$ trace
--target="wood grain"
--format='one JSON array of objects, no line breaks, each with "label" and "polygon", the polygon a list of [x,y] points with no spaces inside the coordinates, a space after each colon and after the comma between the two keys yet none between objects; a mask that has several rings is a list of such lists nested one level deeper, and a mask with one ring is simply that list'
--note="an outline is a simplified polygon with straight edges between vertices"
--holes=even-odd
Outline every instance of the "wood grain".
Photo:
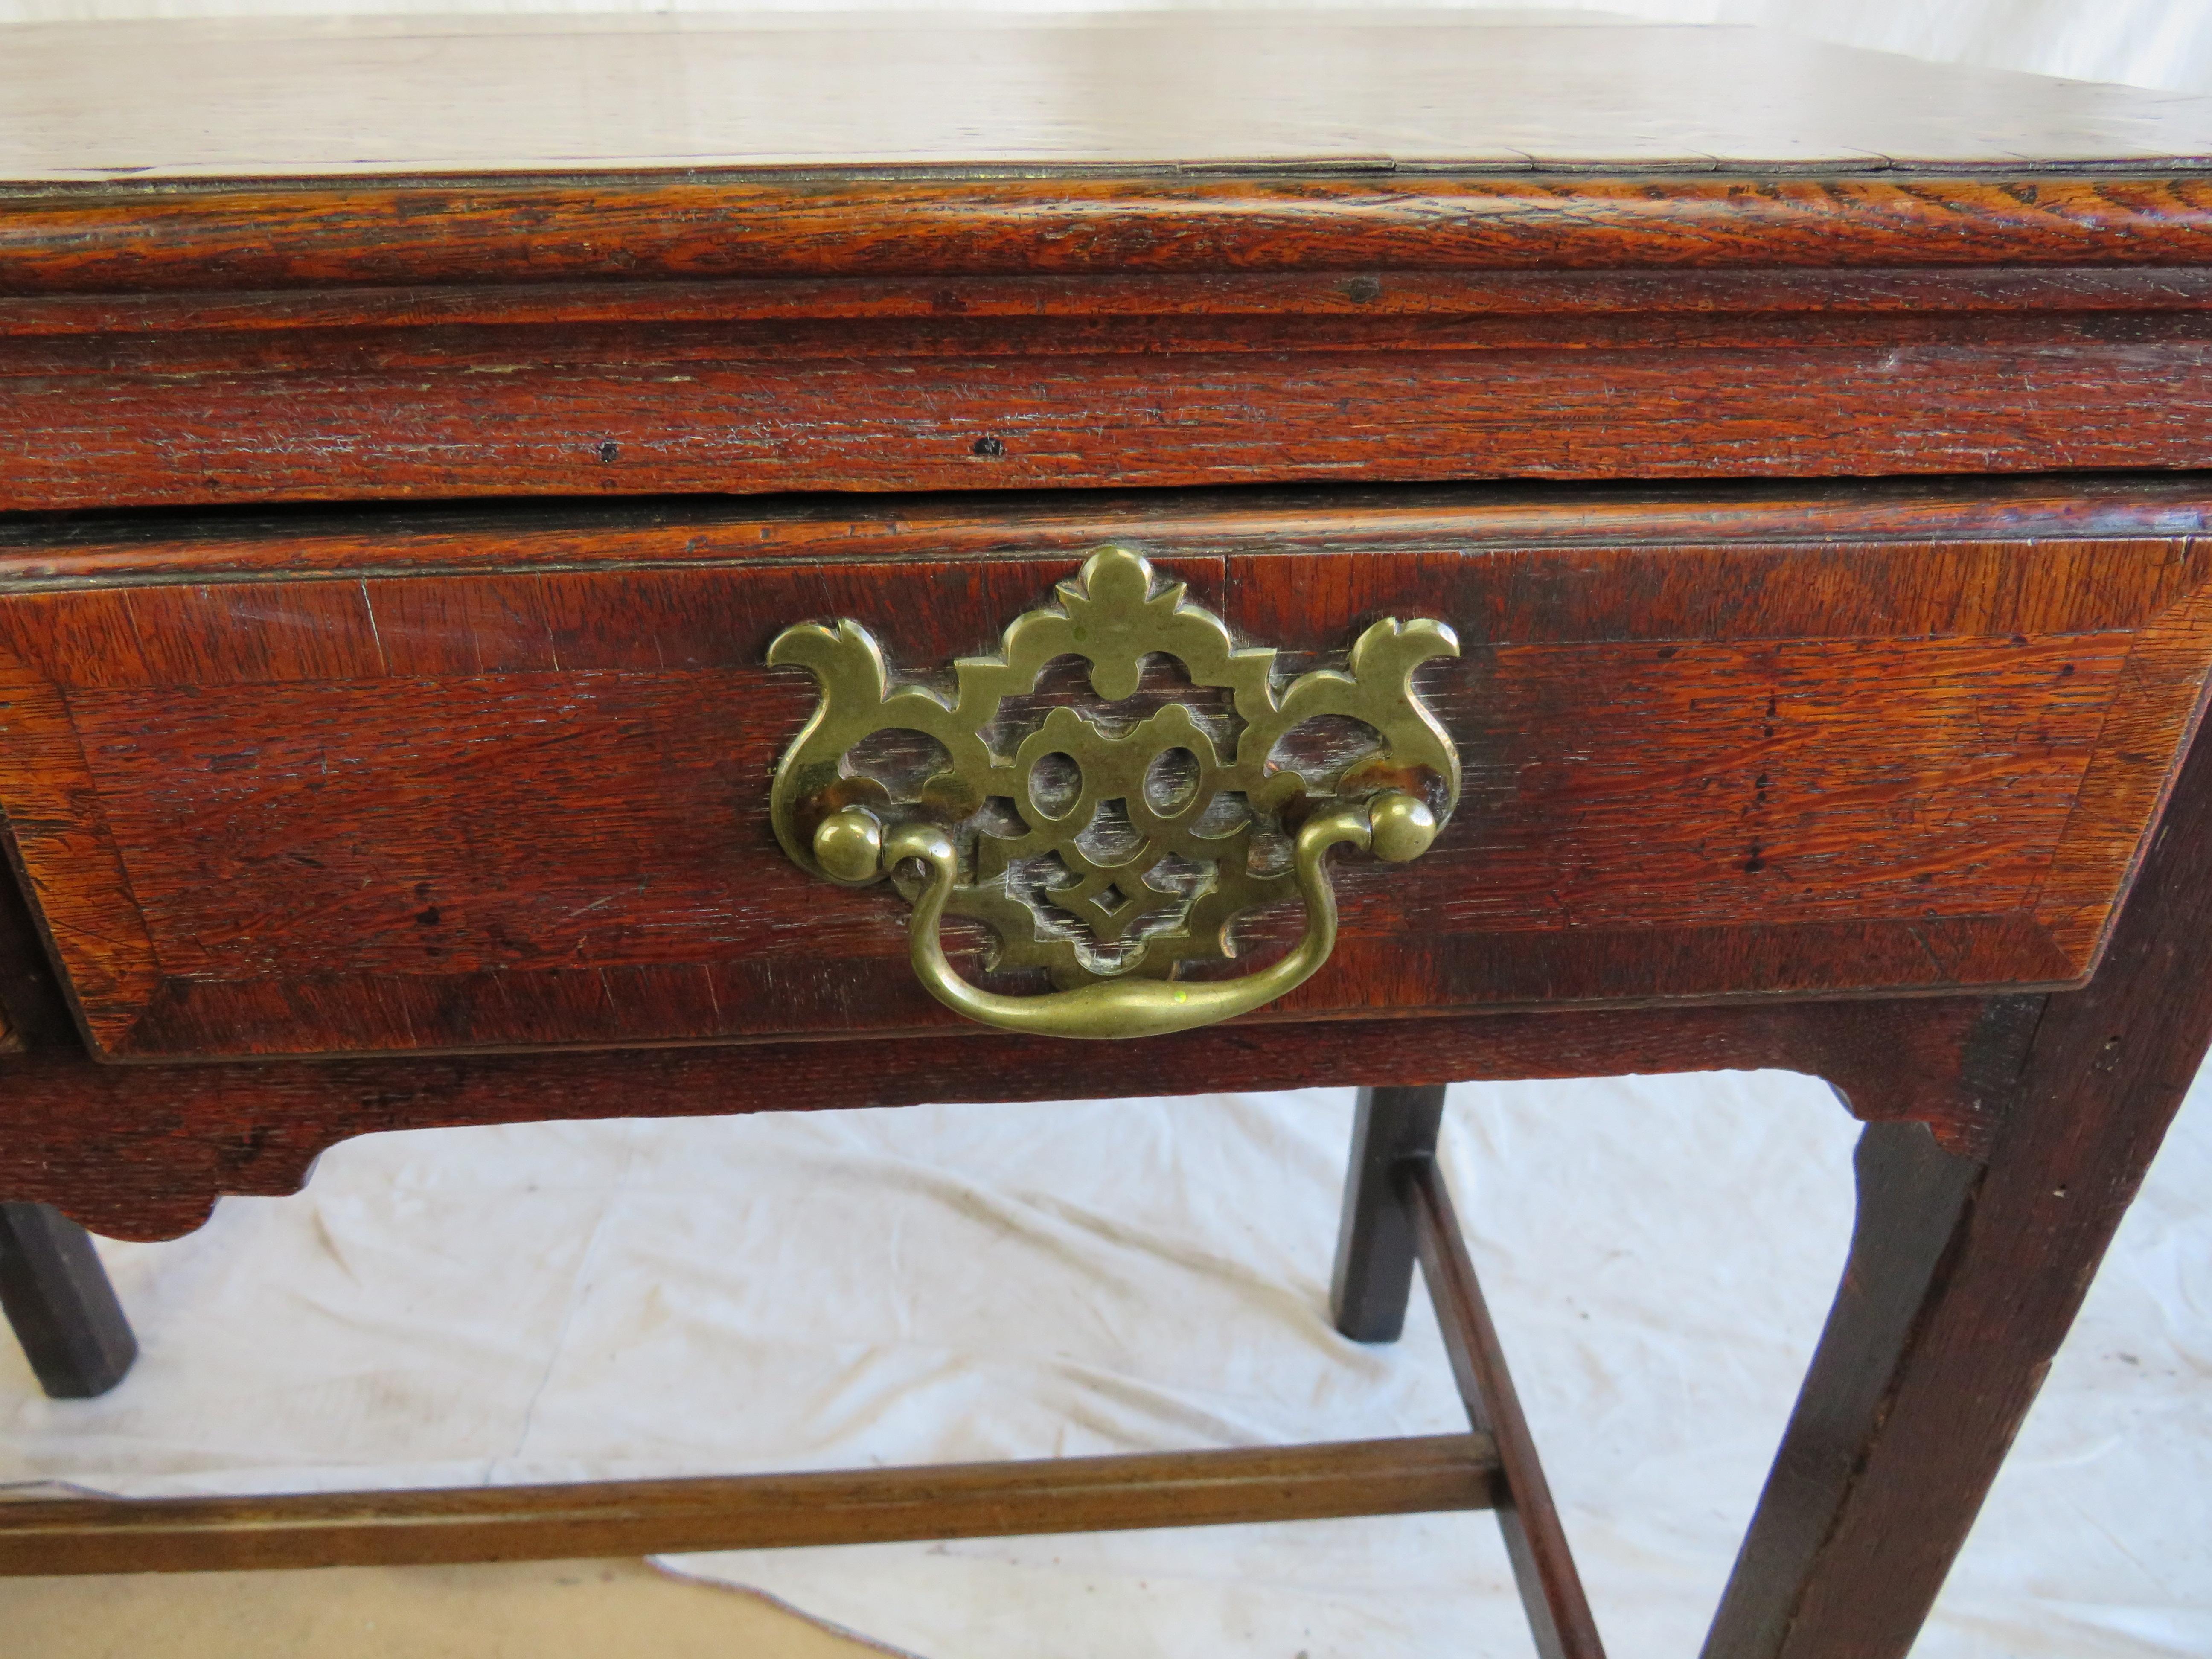
[{"label": "wood grain", "polygon": [[1824,339],[1850,340],[1853,331],[1903,327],[1930,339],[1964,318],[2018,335],[2039,327],[2093,338],[2105,313],[2127,313],[2137,327],[2189,328],[2212,291],[2212,272],[2195,264],[1937,265],[1839,268],[1393,270],[1387,277],[1331,270],[1214,270],[851,276],[740,276],[651,281],[563,280],[493,286],[299,287],[234,292],[205,288],[143,292],[0,292],[0,337],[35,343],[58,366],[82,362],[64,343],[72,337],[106,336],[106,348],[142,365],[177,349],[149,337],[194,336],[182,349],[196,357],[231,350],[214,337],[313,329],[437,329],[426,341],[528,339],[515,330],[557,327],[584,338],[609,325],[651,325],[669,343],[734,343],[747,356],[772,357],[780,341],[831,322],[908,325],[867,334],[921,356],[959,338],[959,326],[996,319],[1028,325],[1021,337],[1042,351],[1062,341],[1112,341],[1127,319],[1191,329],[1190,339],[1297,344],[1309,326],[1332,338],[1419,349],[1431,340],[1558,344],[1569,327],[1592,328],[1613,344],[1775,342],[1819,322]]},{"label": "wood grain", "polygon": [[1407,1159],[1397,1173],[1401,1201],[1409,1210],[1424,1279],[1434,1304],[1460,1395],[1476,1431],[1491,1435],[1499,1464],[1495,1508],[1540,1659],[1604,1659],[1603,1645],[1447,1188],[1433,1152]]},{"label": "wood grain", "polygon": [[0,1575],[190,1571],[578,1558],[1295,1520],[1486,1508],[1498,1459],[1486,1436],[1467,1434],[1376,1441],[803,1474],[234,1498],[35,1500],[0,1504]]},{"label": "wood grain", "polygon": [[[1759,589],[1764,628],[1817,633],[1846,575],[1835,560],[1822,562],[1817,592],[1792,598],[1792,562],[1819,559],[1820,544],[1887,541],[1976,544],[1954,555],[1977,558],[1964,600],[1995,631],[2027,613],[2002,543],[2171,539],[2212,533],[2212,488],[2193,475],[2132,475],[1597,485],[1541,484],[1159,491],[981,492],[939,497],[806,495],[750,499],[570,500],[512,510],[496,504],[374,505],[242,512],[0,517],[0,593],[106,585],[187,585],[286,575],[524,574],[614,568],[635,576],[757,558],[830,564],[911,558],[963,561],[1074,553],[1113,538],[1169,550],[1248,539],[1283,552],[1476,551],[1528,547],[1617,548],[1640,540],[1657,549],[1756,541],[1771,548]],[[2144,568],[2126,603],[2130,617],[2180,598],[2177,568]],[[1850,589],[1850,629],[1887,614],[1891,587],[1885,582]],[[1952,611],[1909,592],[1901,598],[1933,629]],[[1741,599],[1706,608],[1713,618],[1734,617]],[[519,623],[471,617],[511,636]]]},{"label": "wood grain", "polygon": [[[856,617],[896,663],[923,670],[981,648],[1068,574],[1085,546],[1066,526],[1018,528],[1023,556],[994,556],[973,524],[956,556],[926,559],[931,507],[913,517],[804,525],[837,559],[743,556],[791,521],[726,516],[629,534],[630,551],[683,543],[681,561],[501,572],[447,532],[431,559],[477,564],[468,574],[340,577],[327,550],[270,554],[329,574],[276,582],[213,570],[204,544],[124,543],[110,555],[17,542],[24,581],[0,595],[0,636],[26,665],[3,799],[33,891],[99,1051],[119,1058],[623,1044],[951,1029],[907,969],[903,908],[891,894],[829,890],[782,858],[765,823],[766,778],[813,697],[805,675],[757,667],[769,639],[794,620]],[[1442,617],[1460,631],[1464,653],[1423,680],[1467,767],[1463,806],[1432,853],[1401,870],[1346,860],[1338,960],[1262,1020],[1438,1012],[1473,1006],[2065,983],[2087,972],[2212,665],[2212,544],[2166,536],[1779,543],[1749,502],[1717,539],[1652,546],[1627,512],[1599,515],[1627,544],[1574,545],[1589,526],[1571,511],[1548,537],[1509,512],[1519,543],[1436,501],[1404,535],[1352,504],[1241,523],[1232,512],[1152,510],[1131,539],[1247,635],[1312,660],[1377,615]],[[1288,906],[1243,927],[1252,961],[1288,945],[1299,925]],[[500,549],[538,538],[525,520],[487,533]],[[1775,531],[1816,536],[1820,514],[1798,507]],[[2169,492],[2143,504],[2145,527],[2182,510]],[[107,558],[132,560],[137,580],[98,580]]]},{"label": "wood grain", "polygon": [[[37,929],[57,962],[65,963],[69,992],[76,1006],[144,999],[157,994],[161,976],[151,956],[151,944],[104,818],[61,692],[41,673],[0,644],[0,737],[10,769],[0,811],[11,870],[36,908]],[[18,972],[36,972],[31,964],[46,953],[28,938],[18,939]],[[21,857],[25,838],[39,848],[51,882],[27,869]]]},{"label": "wood grain", "polygon": [[2212,176],[2184,172],[1763,177],[1755,165],[1729,176],[1583,176],[885,178],[507,179],[152,188],[124,185],[17,196],[0,204],[1,294],[135,293],[216,287],[234,290],[670,278],[995,276],[1121,271],[1401,271],[2196,264],[2212,231]]},{"label": "wood grain", "polygon": [[0,198],[0,440],[21,452],[0,483],[0,509],[509,495],[1091,488],[1498,477],[1680,478],[2212,466],[2212,329],[2204,270],[2212,239],[2212,173],[1791,177],[1784,170],[1724,179],[1657,175],[624,179],[97,189]]},{"label": "wood grain", "polygon": [[141,1240],[179,1236],[198,1227],[221,1194],[290,1194],[323,1148],[354,1135],[417,1127],[617,1116],[702,1115],[911,1104],[939,1100],[1043,1100],[1312,1086],[1335,1079],[1409,1086],[1455,1081],[1779,1067],[1826,1078],[1863,1115],[1930,1122],[1945,1144],[1968,1150],[1983,1146],[2039,999],[2008,997],[1358,1019],[1262,1026],[1237,1024],[1170,1037],[1100,1045],[999,1036],[978,1030],[906,1039],[362,1060],[103,1066],[64,1047],[9,1060],[0,1091],[0,1192],[51,1202],[101,1234]]},{"label": "wood grain", "polygon": [[2212,466],[2212,344],[2128,337],[2124,322],[2088,342],[1901,342],[1621,349],[1567,339],[1545,349],[1184,351],[1139,337],[1110,355],[1024,355],[989,340],[930,357],[875,359],[857,342],[811,358],[738,362],[677,357],[654,342],[563,347],[553,362],[517,341],[495,363],[412,367],[388,362],[395,342],[290,337],[285,363],[139,368],[0,364],[0,439],[21,451],[0,486],[0,508],[13,510],[472,496],[1046,489],[1499,478],[1708,478]]},{"label": "wood grain", "polygon": [[1939,1146],[1908,1125],[1877,1124],[1863,1134],[1857,1162],[1861,1213],[1835,1304],[1704,1651],[1709,1659],[1904,1659],[2079,1309],[2111,1239],[2212,1042],[2212,744],[2197,741],[2100,971],[2087,988],[2047,998],[2011,1077],[1986,1076],[1980,1090],[1992,1127],[1980,1155]]}]

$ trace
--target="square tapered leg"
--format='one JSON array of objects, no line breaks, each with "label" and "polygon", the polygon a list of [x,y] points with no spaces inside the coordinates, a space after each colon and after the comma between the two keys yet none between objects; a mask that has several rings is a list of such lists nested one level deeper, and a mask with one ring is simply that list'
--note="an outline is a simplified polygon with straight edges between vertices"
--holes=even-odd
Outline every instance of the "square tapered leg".
[{"label": "square tapered leg", "polygon": [[88,1398],[103,1394],[119,1382],[137,1358],[137,1344],[86,1231],[48,1205],[0,1202],[0,1304],[46,1393],[58,1398]]},{"label": "square tapered leg", "polygon": [[1338,1330],[1354,1340],[1370,1342],[1394,1341],[1402,1331],[1416,1261],[1416,1234],[1396,1174],[1406,1161],[1431,1156],[1436,1148],[1445,1093],[1444,1085],[1360,1089],[1332,1289],[1332,1316]]}]

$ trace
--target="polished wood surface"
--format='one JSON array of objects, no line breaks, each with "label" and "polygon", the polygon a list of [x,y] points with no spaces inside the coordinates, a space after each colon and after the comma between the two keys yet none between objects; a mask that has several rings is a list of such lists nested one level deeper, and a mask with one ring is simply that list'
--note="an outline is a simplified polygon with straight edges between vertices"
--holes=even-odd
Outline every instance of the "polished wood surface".
[{"label": "polished wood surface", "polygon": [[1592,486],[1494,484],[1475,489],[1330,488],[1285,490],[990,492],[919,500],[846,495],[566,501],[516,511],[486,505],[364,506],[260,512],[0,515],[0,596],[101,586],[185,586],[283,576],[514,575],[633,569],[653,574],[732,562],[729,526],[741,524],[746,557],[828,563],[860,549],[887,559],[921,556],[960,560],[1058,554],[1121,538],[1150,544],[1162,533],[1219,541],[1244,538],[1292,551],[1394,546],[1483,554],[1522,544],[1619,545],[1643,538],[1666,547],[1765,537],[1778,549],[1818,543],[2091,541],[2197,537],[2212,530],[2212,480],[2196,475],[2142,474]]},{"label": "polished wood surface", "polygon": [[784,490],[982,489],[1509,477],[1659,478],[2212,466],[2211,175],[2169,174],[1848,179],[1516,176],[1371,180],[1250,179],[626,182],[137,191],[0,200],[0,440],[16,452],[0,483],[0,508]]},{"label": "polished wood surface", "polygon": [[1481,1432],[1390,1440],[803,1474],[233,1498],[29,1500],[0,1504],[0,1574],[185,1571],[553,1559],[1266,1522],[1488,1508],[1498,1462],[1491,1439]]},{"label": "polished wood surface", "polygon": [[0,1190],[52,1201],[105,1235],[153,1240],[191,1232],[223,1194],[286,1194],[299,1189],[322,1149],[354,1135],[461,1124],[903,1105],[940,1100],[1042,1100],[1311,1086],[1316,1079],[1368,1077],[1389,1085],[1779,1067],[1826,1078],[1861,1115],[1927,1121],[1947,1145],[1970,1152],[1985,1144],[1992,1121],[1981,1103],[2014,1074],[2040,998],[2021,996],[1310,1022],[1293,1026],[1241,1023],[1166,1037],[1097,1045],[963,1030],[927,1038],[413,1059],[115,1066],[92,1063],[71,1047],[10,1061],[0,1099]]},{"label": "polished wood surface", "polygon": [[[994,317],[1060,314],[1436,313],[1460,299],[1479,317],[1494,295],[1510,312],[1656,309],[1680,313],[1774,297],[1782,308],[2039,310],[2070,297],[2095,311],[2139,301],[2162,310],[2201,296],[2212,170],[2164,172],[1704,176],[1632,172],[1418,175],[1385,179],[1243,175],[781,179],[623,177],[587,183],[512,177],[472,185],[343,181],[282,188],[254,183],[0,195],[0,285],[15,331],[82,332],[87,320],[263,330],[279,321],[685,320]],[[1582,275],[1638,272],[1607,283]]]},{"label": "polished wood surface", "polygon": [[2158,160],[2212,155],[2212,100],[1928,64],[1751,29],[1634,25],[1577,13],[1231,11],[1113,14],[665,14],[647,17],[267,18],[0,27],[0,179],[42,180],[759,166],[1095,166],[1102,163],[1553,164],[1593,161],[1850,165]]},{"label": "polished wood surface", "polygon": [[[2014,1073],[1985,1073],[1972,1087],[1991,1134],[1980,1153],[1940,1146],[1915,1126],[1876,1122],[1863,1133],[1857,1163],[1859,1218],[1834,1305],[1705,1650],[1707,1659],[1893,1658],[1909,1650],[2076,1314],[2103,1255],[2212,1043],[2212,742],[2197,740],[2100,973],[2087,988],[2045,999]],[[1901,1064],[1894,1083],[1916,1088]]]},{"label": "polished wood surface", "polygon": [[[1071,574],[1088,544],[1012,520],[1013,557],[960,522],[961,557],[943,556],[927,502],[879,519],[811,523],[815,558],[757,557],[763,529],[742,513],[627,532],[624,561],[578,570],[260,580],[214,571],[192,542],[128,547],[147,576],[127,582],[34,575],[0,595],[0,672],[17,713],[0,736],[1,791],[34,898],[97,1051],[114,1058],[416,1051],[911,1032],[957,1027],[915,982],[896,895],[826,890],[781,855],[766,820],[766,778],[814,700],[807,675],[759,666],[768,641],[791,623],[856,618],[902,670],[926,672],[981,647]],[[1770,531],[1753,499],[1696,542],[1664,545],[1627,514],[1594,546],[1578,518],[1497,544],[1480,495],[1431,501],[1412,534],[1337,502],[1255,521],[1149,502],[1126,537],[1248,639],[1304,655],[1340,649],[1374,617],[1439,617],[1459,631],[1463,655],[1422,674],[1468,771],[1463,806],[1431,854],[1402,870],[1350,860],[1339,878],[1345,934],[1328,969],[1260,1019],[1440,1012],[1472,1006],[2064,983],[2086,974],[2212,667],[2212,546],[2172,533],[2205,501],[2153,486],[2134,509],[2107,495],[2104,534],[2075,538],[1992,511],[1980,538],[1830,540],[1806,506]],[[1294,905],[1246,925],[1244,973],[1296,938]],[[591,539],[510,515],[482,521],[494,545]],[[354,533],[355,557],[404,568],[405,544]],[[929,768],[879,772],[909,796]],[[655,549],[681,545],[680,568],[648,569]]]}]

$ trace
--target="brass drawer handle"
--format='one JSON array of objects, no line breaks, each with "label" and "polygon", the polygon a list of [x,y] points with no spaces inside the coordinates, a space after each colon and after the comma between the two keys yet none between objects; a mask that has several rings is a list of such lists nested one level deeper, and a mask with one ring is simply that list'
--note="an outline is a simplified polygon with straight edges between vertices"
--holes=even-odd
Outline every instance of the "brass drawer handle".
[{"label": "brass drawer handle", "polygon": [[[1092,554],[1053,606],[1024,613],[1006,629],[1000,656],[957,660],[950,696],[918,684],[894,689],[877,641],[854,621],[788,628],[770,646],[770,665],[806,666],[820,683],[817,708],[777,767],[770,814],[784,851],[805,869],[849,886],[889,878],[911,902],[910,958],[921,983],[943,1003],[983,1024],[1027,1033],[1097,1038],[1158,1035],[1215,1022],[1269,1003],[1319,970],[1335,944],[1338,913],[1325,860],[1340,844],[1401,861],[1425,851],[1457,801],[1461,776],[1455,747],[1410,684],[1420,663],[1458,652],[1451,629],[1437,621],[1376,621],[1355,641],[1343,669],[1316,668],[1278,688],[1272,648],[1237,647],[1223,623],[1128,550],[1109,546]],[[1234,956],[1231,927],[1248,909],[1296,896],[1304,902],[1306,930],[1291,952],[1257,973],[1230,980],[1176,980],[1182,963]],[[1022,997],[979,988],[954,972],[939,937],[946,915],[981,920],[997,938],[992,969],[1045,969],[1056,991]],[[1080,658],[1100,708],[1022,706],[1049,664]],[[1181,664],[1188,690],[1158,685],[1162,656]],[[1268,860],[1269,842],[1287,842],[1287,857]],[[1330,741],[1299,747],[1301,727]]]},{"label": "brass drawer handle", "polygon": [[927,822],[908,822],[886,836],[864,808],[848,808],[823,822],[816,836],[817,856],[855,860],[845,867],[859,870],[860,848],[877,853],[886,865],[919,859],[931,872],[915,901],[910,924],[911,958],[917,976],[939,1000],[982,1024],[1031,1034],[1082,1038],[1114,1038],[1161,1035],[1206,1024],[1258,1008],[1303,982],[1324,964],[1336,941],[1337,910],[1324,860],[1329,848],[1345,843],[1400,861],[1417,855],[1433,841],[1437,822],[1424,803],[1395,790],[1369,803],[1353,803],[1309,819],[1297,833],[1293,861],[1294,878],[1307,908],[1306,932],[1294,949],[1264,970],[1227,981],[1182,982],[1121,977],[1040,996],[1008,996],[975,988],[956,973],[941,947],[940,922],[960,875],[957,848],[945,830]]}]

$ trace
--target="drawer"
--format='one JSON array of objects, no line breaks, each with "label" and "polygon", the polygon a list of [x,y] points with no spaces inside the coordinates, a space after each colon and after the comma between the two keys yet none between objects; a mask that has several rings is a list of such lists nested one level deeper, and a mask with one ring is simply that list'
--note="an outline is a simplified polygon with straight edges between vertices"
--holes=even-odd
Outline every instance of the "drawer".
[{"label": "drawer", "polygon": [[[888,884],[843,889],[793,861],[770,821],[771,778],[818,699],[812,675],[766,659],[793,623],[854,622],[897,674],[942,688],[953,659],[994,653],[1018,617],[1055,605],[1095,549],[1127,549],[1249,647],[1277,647],[1276,678],[1333,663],[1377,618],[1432,618],[1456,635],[1411,682],[1458,752],[1460,791],[1431,848],[1407,863],[1335,857],[1340,930],[1327,963],[1254,1023],[1527,1006],[2064,986],[2087,975],[2196,717],[2212,654],[2212,488],[2190,479],[1640,491],[1457,490],[888,499],[16,523],[0,532],[0,798],[34,904],[95,1052],[112,1060],[704,1042],[964,1029],[909,965],[908,900]],[[1306,926],[1294,902],[1238,916],[1232,960],[1185,969],[1194,983],[1263,970]],[[958,973],[1010,994],[1048,989],[1035,971],[994,974],[989,931],[956,918],[944,936]],[[1325,720],[1285,740],[1284,765],[1326,768],[1359,750],[1364,729]],[[848,758],[902,800],[933,764],[890,737]],[[1098,697],[1055,661],[1010,720]],[[1133,708],[1216,697],[1154,656]]]}]

